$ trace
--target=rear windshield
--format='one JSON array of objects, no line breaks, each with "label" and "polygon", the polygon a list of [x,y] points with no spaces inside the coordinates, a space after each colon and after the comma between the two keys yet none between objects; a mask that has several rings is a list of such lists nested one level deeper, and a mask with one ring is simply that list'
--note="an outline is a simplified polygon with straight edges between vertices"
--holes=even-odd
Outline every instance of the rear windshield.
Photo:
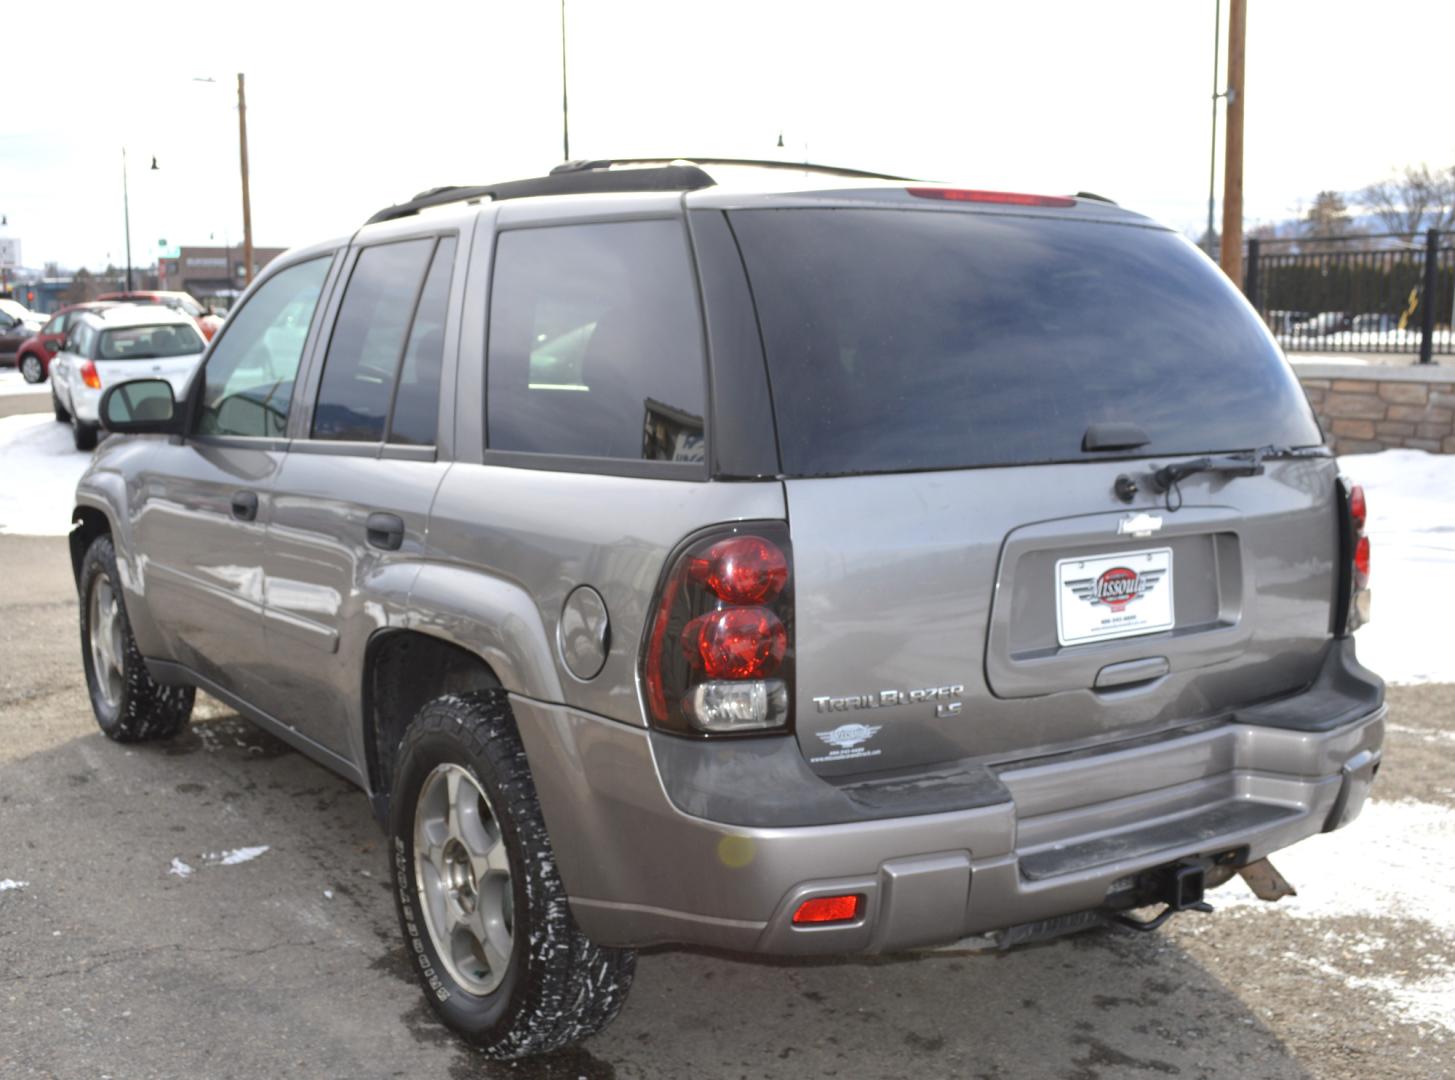
[{"label": "rear windshield", "polygon": [[1180,236],[1161,229],[1004,214],[854,209],[737,210],[729,215],[745,260],[761,321],[784,472],[808,476],[1086,460],[1081,444],[1089,425],[1114,421],[1138,425],[1150,440],[1136,454],[1159,455],[1322,442],[1300,386],[1255,314],[1216,267]]},{"label": "rear windshield", "polygon": [[102,330],[97,358],[105,360],[151,359],[184,355],[201,352],[204,346],[200,335],[190,326],[178,324],[151,325]]}]

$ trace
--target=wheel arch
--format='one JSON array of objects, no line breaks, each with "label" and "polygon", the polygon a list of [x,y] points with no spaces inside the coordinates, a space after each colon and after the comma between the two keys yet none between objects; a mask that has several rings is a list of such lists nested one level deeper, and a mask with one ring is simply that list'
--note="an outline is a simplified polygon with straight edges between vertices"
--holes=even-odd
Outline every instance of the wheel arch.
[{"label": "wheel arch", "polygon": [[385,627],[373,634],[366,647],[361,690],[366,775],[376,815],[382,821],[387,817],[398,748],[410,723],[427,702],[442,695],[503,687],[492,666],[477,653],[435,634],[415,629]]},{"label": "wheel arch", "polygon": [[86,552],[97,537],[104,535],[115,535],[112,521],[107,513],[93,506],[82,504],[75,506],[72,512],[73,526],[68,538],[74,581],[79,585],[82,565]]}]

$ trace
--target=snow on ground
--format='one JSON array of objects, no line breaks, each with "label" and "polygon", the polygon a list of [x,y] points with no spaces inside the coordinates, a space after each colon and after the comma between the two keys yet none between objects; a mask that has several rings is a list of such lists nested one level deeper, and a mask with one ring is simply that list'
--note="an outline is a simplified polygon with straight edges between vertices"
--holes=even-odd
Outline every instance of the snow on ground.
[{"label": "snow on ground", "polygon": [[89,463],[92,454],[75,451],[70,426],[56,422],[49,413],[0,417],[0,533],[35,535],[66,535],[70,530],[70,516],[76,484]]},{"label": "snow on ground", "polygon": [[209,862],[225,866],[237,865],[255,859],[271,849],[267,844],[262,846],[244,847],[230,850],[216,854],[209,854],[203,857]]},{"label": "snow on ground", "polygon": [[1371,541],[1371,622],[1355,634],[1359,661],[1392,683],[1455,682],[1455,651],[1449,626],[1455,599],[1455,455],[1436,455],[1414,450],[1389,450],[1379,453],[1341,457],[1341,471],[1364,487],[1368,506],[1367,532]]},{"label": "snow on ground", "polygon": [[22,889],[28,886],[28,882],[6,879],[0,881],[0,892]]},{"label": "snow on ground", "polygon": [[13,368],[0,369],[0,395],[49,393],[49,383],[42,383],[33,385],[25,382],[19,371]]},{"label": "snow on ground", "polygon": [[[1332,834],[1316,836],[1272,856],[1280,872],[1302,892],[1271,905],[1256,899],[1247,887],[1236,880],[1207,894],[1218,913],[1247,912],[1249,918],[1286,918],[1302,924],[1319,923],[1329,948],[1310,954],[1291,947],[1280,959],[1348,986],[1376,991],[1395,1018],[1455,1033],[1455,919],[1455,905],[1449,900],[1455,889],[1455,818],[1446,805],[1407,800],[1387,802],[1370,800],[1354,823]],[[1392,970],[1391,958],[1403,942],[1415,947],[1421,962]],[[1194,935],[1209,932],[1213,924],[1186,923]]]}]

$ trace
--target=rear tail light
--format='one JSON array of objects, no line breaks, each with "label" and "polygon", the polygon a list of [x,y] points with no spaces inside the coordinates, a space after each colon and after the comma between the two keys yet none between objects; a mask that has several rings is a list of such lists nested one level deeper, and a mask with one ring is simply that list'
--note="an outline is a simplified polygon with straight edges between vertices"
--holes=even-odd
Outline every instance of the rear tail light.
[{"label": "rear tail light", "polygon": [[795,925],[835,923],[852,921],[858,918],[863,906],[863,896],[859,894],[844,895],[812,898],[801,903],[792,917],[792,921]]},{"label": "rear tail light", "polygon": [[793,616],[790,543],[784,523],[751,523],[726,527],[689,540],[670,563],[647,628],[642,661],[642,680],[648,714],[654,726],[683,734],[701,735],[758,733],[789,728],[793,659]]},{"label": "rear tail light", "polygon": [[1371,546],[1369,537],[1365,533],[1367,518],[1367,504],[1363,487],[1340,478],[1344,491],[1344,502],[1347,514],[1346,545],[1344,549],[1349,555],[1349,594],[1345,632],[1352,632],[1368,621],[1370,605],[1369,583],[1371,564]]},{"label": "rear tail light", "polygon": [[101,381],[97,370],[93,362],[89,360],[85,360],[80,367],[81,378],[86,387],[97,390],[101,389]]},{"label": "rear tail light", "polygon": [[1064,208],[1076,206],[1075,198],[1010,192],[934,187],[912,187],[906,189],[910,195],[921,198],[949,201],[1021,206]]}]

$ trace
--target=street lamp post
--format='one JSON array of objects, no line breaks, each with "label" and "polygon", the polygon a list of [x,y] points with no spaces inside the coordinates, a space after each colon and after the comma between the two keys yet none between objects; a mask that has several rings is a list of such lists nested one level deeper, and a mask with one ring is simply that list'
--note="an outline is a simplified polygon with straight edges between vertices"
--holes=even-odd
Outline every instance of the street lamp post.
[{"label": "street lamp post", "polygon": [[126,149],[123,145],[122,151],[124,214],[125,230],[126,272],[126,289],[130,292],[133,288],[133,278],[130,237],[129,208],[129,199],[127,175]]}]

